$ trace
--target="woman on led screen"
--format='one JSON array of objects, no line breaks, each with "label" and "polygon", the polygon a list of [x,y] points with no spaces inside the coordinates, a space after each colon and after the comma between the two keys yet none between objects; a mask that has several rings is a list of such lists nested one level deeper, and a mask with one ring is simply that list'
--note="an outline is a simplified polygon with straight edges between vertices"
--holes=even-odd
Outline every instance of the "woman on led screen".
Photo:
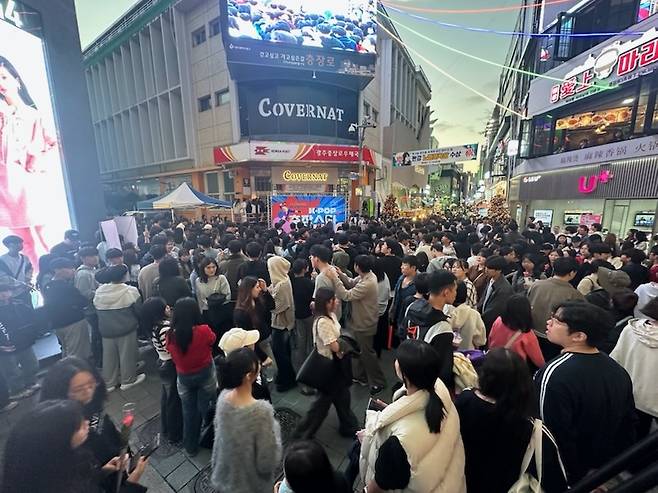
[{"label": "woman on led screen", "polygon": [[[34,195],[38,191],[37,182],[44,172],[43,161],[45,155],[53,150],[57,143],[55,139],[47,134],[36,106],[16,69],[6,58],[0,55],[0,228],[5,228],[24,239],[24,251],[33,265],[37,265],[38,256],[37,249],[44,254],[48,248],[43,237],[43,227],[46,217],[38,217],[38,203],[48,198]],[[48,209],[42,206],[44,213]]]}]

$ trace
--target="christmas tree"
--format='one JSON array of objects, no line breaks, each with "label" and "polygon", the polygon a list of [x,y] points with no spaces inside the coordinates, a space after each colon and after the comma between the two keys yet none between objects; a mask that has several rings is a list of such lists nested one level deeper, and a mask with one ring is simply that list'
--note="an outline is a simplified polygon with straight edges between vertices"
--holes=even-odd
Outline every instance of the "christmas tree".
[{"label": "christmas tree", "polygon": [[505,197],[497,195],[490,199],[489,204],[488,213],[488,217],[493,221],[500,224],[504,224],[510,222],[510,215],[509,208],[506,201]]},{"label": "christmas tree", "polygon": [[397,203],[395,198],[393,195],[389,195],[385,201],[383,210],[382,215],[387,219],[397,219],[400,215],[400,210]]}]

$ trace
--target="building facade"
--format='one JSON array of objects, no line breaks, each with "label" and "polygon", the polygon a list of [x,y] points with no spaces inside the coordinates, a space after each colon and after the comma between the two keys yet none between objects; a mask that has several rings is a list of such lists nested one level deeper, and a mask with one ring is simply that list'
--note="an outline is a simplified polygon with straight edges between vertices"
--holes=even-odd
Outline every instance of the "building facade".
[{"label": "building facade", "polygon": [[[535,78],[530,85],[527,101],[527,117],[521,127],[518,163],[513,169],[509,196],[513,210],[519,219],[533,216],[557,226],[598,222],[618,236],[632,227],[650,233],[656,233],[655,215],[658,207],[658,111],[656,97],[658,90],[658,16],[654,16],[655,2],[598,0],[579,4],[548,22],[545,32],[557,34],[537,44],[534,70],[552,78]],[[594,29],[604,32],[632,32],[640,34],[609,37],[565,37],[559,33],[587,33]]]},{"label": "building facade", "polygon": [[[212,196],[232,201],[281,194],[345,195],[352,210],[360,209],[363,201],[369,198],[369,211],[374,212],[376,200],[382,202],[394,181],[391,160],[396,139],[418,149],[429,143],[429,84],[403,48],[384,34],[377,32],[376,63],[356,68],[337,54],[320,52],[312,59],[276,49],[239,50],[241,43],[229,37],[238,26],[230,3],[207,0],[142,0],[83,52],[102,177],[108,194],[124,209],[133,201],[169,191],[184,181]],[[246,52],[261,59],[244,59]]]}]

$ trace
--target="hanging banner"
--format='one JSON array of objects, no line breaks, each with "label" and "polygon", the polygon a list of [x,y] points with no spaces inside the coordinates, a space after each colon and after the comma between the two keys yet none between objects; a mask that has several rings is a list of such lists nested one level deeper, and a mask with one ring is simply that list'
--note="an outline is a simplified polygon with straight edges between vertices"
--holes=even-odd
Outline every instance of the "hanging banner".
[{"label": "hanging banner", "polygon": [[272,220],[272,226],[282,223],[282,228],[286,233],[290,233],[290,223],[297,223],[301,220],[304,224],[319,225],[323,225],[331,222],[335,225],[342,223],[346,221],[346,202],[345,197],[322,196],[316,195],[276,195],[271,198]]},{"label": "hanging banner", "polygon": [[[359,163],[359,153],[358,146],[348,145],[314,144],[305,144],[284,142],[262,141],[251,141],[230,146],[214,147],[214,163],[218,165],[252,160],[257,161],[277,161],[355,163]],[[364,163],[374,166],[374,159],[373,152],[365,146],[362,151],[362,158]]]},{"label": "hanging banner", "polygon": [[478,144],[468,144],[464,145],[442,148],[399,152],[394,155],[394,167],[412,166],[423,165],[421,166],[447,164],[456,162],[471,161],[477,159]]}]

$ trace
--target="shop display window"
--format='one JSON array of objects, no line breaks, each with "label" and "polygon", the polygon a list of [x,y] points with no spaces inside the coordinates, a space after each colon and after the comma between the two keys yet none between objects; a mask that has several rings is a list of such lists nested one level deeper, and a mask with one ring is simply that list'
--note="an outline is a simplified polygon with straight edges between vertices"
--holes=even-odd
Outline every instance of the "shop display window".
[{"label": "shop display window", "polygon": [[533,155],[544,155],[549,153],[551,130],[552,130],[553,118],[551,115],[544,115],[533,120],[533,127],[532,131],[533,135]]},{"label": "shop display window", "polygon": [[622,106],[589,112],[580,113],[557,119],[553,148],[555,153],[564,152],[621,141],[629,138],[631,131],[632,104],[633,98],[629,98],[629,106]]}]

